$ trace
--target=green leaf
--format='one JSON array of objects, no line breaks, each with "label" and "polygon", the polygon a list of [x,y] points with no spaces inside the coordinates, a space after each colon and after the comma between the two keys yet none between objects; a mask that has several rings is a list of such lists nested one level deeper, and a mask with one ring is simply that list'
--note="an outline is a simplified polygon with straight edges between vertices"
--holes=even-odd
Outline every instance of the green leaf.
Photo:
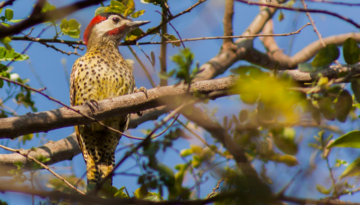
[{"label": "green leaf", "polygon": [[360,174],[360,158],[358,158],[348,166],[341,175],[340,178],[356,176],[359,176]]},{"label": "green leaf", "polygon": [[355,80],[351,82],[351,88],[354,94],[355,98],[358,103],[360,103],[360,81],[359,79],[355,79]]},{"label": "green leaf", "polygon": [[158,163],[157,171],[158,170],[160,174],[160,175],[164,176],[162,177],[163,181],[166,186],[173,186],[175,183],[175,176],[173,170],[168,167],[165,165],[161,163]]},{"label": "green leaf", "polygon": [[289,155],[285,155],[277,156],[275,155],[272,160],[278,162],[283,163],[290,167],[294,166],[299,164],[296,158],[296,157]]},{"label": "green leaf", "polygon": [[192,164],[193,167],[195,168],[199,168],[202,162],[201,158],[199,158],[201,157],[197,155],[193,155]]},{"label": "green leaf", "polygon": [[282,11],[281,9],[278,17],[278,19],[281,23],[282,20],[284,20],[285,16]]},{"label": "green leaf", "polygon": [[78,23],[78,21],[74,19],[70,19],[68,22],[68,27],[70,31],[77,30],[81,27],[80,23]]},{"label": "green leaf", "polygon": [[317,67],[326,66],[330,64],[338,58],[340,54],[338,47],[334,44],[328,44],[330,45],[326,45],[326,47],[321,49],[315,57],[312,62],[312,66]]},{"label": "green leaf", "polygon": [[12,9],[7,8],[5,11],[5,16],[8,21],[10,21],[13,17],[14,13]]},{"label": "green leaf", "polygon": [[9,22],[16,23],[23,21],[25,19],[13,19],[9,20]]},{"label": "green leaf", "polygon": [[137,18],[144,14],[145,12],[145,10],[140,10],[136,12],[135,12],[130,16],[133,18]]},{"label": "green leaf", "polygon": [[306,62],[302,63],[299,63],[298,66],[299,71],[304,72],[314,72],[322,70],[325,68],[326,68],[326,66],[316,67],[313,66],[312,63]]},{"label": "green leaf", "polygon": [[327,146],[327,148],[340,147],[347,147],[356,148],[360,148],[360,131],[352,131],[350,132],[349,132],[336,139],[335,141]]},{"label": "green leaf", "polygon": [[63,30],[68,29],[68,23],[67,19],[64,18],[64,20],[63,18],[60,24],[60,29]]},{"label": "green leaf", "polygon": [[154,68],[155,65],[155,61],[156,63],[155,58],[156,60],[154,52],[152,50],[151,53],[151,63]]},{"label": "green leaf", "polygon": [[325,195],[327,195],[331,193],[332,189],[332,187],[331,187],[328,189],[327,189],[321,185],[317,184],[316,187],[317,190],[321,193]]},{"label": "green leaf", "polygon": [[330,120],[334,120],[336,116],[336,113],[334,108],[333,107],[333,103],[331,99],[327,97],[326,97],[318,99],[318,103],[320,108],[320,112],[323,114],[326,119]]},{"label": "green leaf", "polygon": [[191,149],[194,154],[201,154],[203,149],[202,147],[197,145],[191,144],[190,145]]},{"label": "green leaf", "polygon": [[[168,33],[164,34],[164,37],[171,41],[174,40],[178,40],[174,35],[168,34],[166,34]],[[176,46],[176,47],[180,47],[181,45],[181,43],[179,42],[174,42],[172,43],[171,43],[173,47]]]},{"label": "green leaf", "polygon": [[125,188],[124,186],[122,187],[117,191],[116,192],[114,195],[114,197],[121,198],[129,198],[129,196],[124,192]]},{"label": "green leaf", "polygon": [[359,62],[360,58],[360,48],[359,48],[357,43],[355,39],[351,38],[349,38],[344,42],[343,49],[343,55],[345,60],[347,64],[354,64],[358,62]]},{"label": "green leaf", "polygon": [[282,151],[283,153],[291,155],[296,155],[298,151],[298,147],[296,143],[295,144],[295,139],[296,133],[294,129],[290,128],[284,128],[282,131],[278,132],[273,132],[273,135],[274,143],[278,149]]},{"label": "green leaf", "polygon": [[9,37],[3,37],[5,38],[0,39],[0,41],[3,45],[4,43],[5,48],[8,50],[10,50],[12,48],[10,44],[11,40],[11,38]]},{"label": "green leaf", "polygon": [[4,82],[1,78],[0,80],[0,88],[2,88],[4,84]]},{"label": "green leaf", "polygon": [[23,145],[25,145],[26,141],[32,140],[33,136],[32,132],[31,134],[23,135],[21,138]]},{"label": "green leaf", "polygon": [[26,56],[28,55],[16,53],[13,49],[8,50],[3,47],[0,47],[0,61],[21,61],[26,60],[30,57]]},{"label": "green leaf", "polygon": [[181,157],[185,157],[190,155],[194,153],[193,152],[192,149],[184,149],[180,151],[180,155]]},{"label": "green leaf", "polygon": [[148,196],[148,192],[149,194],[147,187],[144,185],[143,184],[140,188],[136,189],[134,193],[134,197],[141,199],[142,199]]},{"label": "green leaf", "polygon": [[350,113],[352,106],[353,102],[351,94],[346,90],[343,90],[340,94],[337,101],[335,105],[336,117],[340,122],[345,122],[349,113]]},{"label": "green leaf", "polygon": [[94,16],[96,16],[102,13],[104,13],[104,12],[106,8],[107,7],[100,7],[96,9]]}]

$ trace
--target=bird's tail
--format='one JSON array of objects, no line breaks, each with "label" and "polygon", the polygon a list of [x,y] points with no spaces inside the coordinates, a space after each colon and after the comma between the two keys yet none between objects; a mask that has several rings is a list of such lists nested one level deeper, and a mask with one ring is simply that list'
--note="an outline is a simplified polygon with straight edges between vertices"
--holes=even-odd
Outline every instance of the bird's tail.
[{"label": "bird's tail", "polygon": [[[111,157],[102,157],[101,160],[97,161],[91,158],[86,161],[87,171],[87,181],[89,185],[93,184],[94,185],[100,182],[106,178],[111,172],[113,170],[114,164],[114,156],[109,156]],[[104,182],[103,186],[111,186],[112,184],[112,177],[109,177],[106,182]]]}]

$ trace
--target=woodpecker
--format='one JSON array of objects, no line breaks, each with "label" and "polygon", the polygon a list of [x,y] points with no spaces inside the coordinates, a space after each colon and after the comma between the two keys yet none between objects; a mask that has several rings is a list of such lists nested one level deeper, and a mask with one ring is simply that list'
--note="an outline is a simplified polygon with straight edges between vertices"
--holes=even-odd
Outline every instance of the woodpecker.
[{"label": "woodpecker", "polygon": [[[72,68],[71,76],[70,95],[70,101],[72,106],[88,104],[93,112],[97,104],[96,102],[105,99],[128,94],[139,91],[144,91],[143,87],[138,90],[135,87],[135,82],[132,69],[128,65],[118,50],[119,43],[127,34],[127,33],[140,26],[149,23],[149,21],[134,21],[116,13],[102,13],[93,18],[84,32],[84,41],[87,47],[87,51],[85,55],[76,60]],[[87,179],[88,185],[98,183],[112,171],[115,161],[115,150],[122,135],[112,131],[97,123],[92,124],[75,126],[76,136],[86,164],[87,170]],[[123,115],[101,121],[106,125],[123,132],[127,129],[129,120],[129,115]],[[112,185],[111,179],[104,184]]]}]

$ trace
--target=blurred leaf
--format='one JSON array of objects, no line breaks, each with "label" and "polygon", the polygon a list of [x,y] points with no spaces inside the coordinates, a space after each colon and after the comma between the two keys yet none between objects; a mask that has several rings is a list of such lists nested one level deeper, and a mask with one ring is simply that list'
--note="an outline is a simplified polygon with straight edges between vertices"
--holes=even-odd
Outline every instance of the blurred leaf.
[{"label": "blurred leaf", "polygon": [[198,154],[198,155],[202,153],[203,148],[200,146],[192,144],[190,144],[191,149],[194,154]]},{"label": "blurred leaf", "polygon": [[346,122],[347,117],[349,113],[351,110],[353,102],[352,101],[352,97],[350,93],[346,90],[343,90],[340,94],[337,101],[335,105],[336,117],[340,122]]},{"label": "blurred leaf", "polygon": [[325,46],[327,47],[321,49],[315,57],[312,62],[312,66],[317,67],[326,66],[330,64],[338,58],[340,54],[339,50],[336,44],[329,44]]},{"label": "blurred leaf", "polygon": [[285,16],[283,12],[282,11],[281,9],[278,17],[278,19],[281,23],[282,20],[284,20]]},{"label": "blurred leaf", "polygon": [[15,52],[14,49],[7,50],[5,47],[0,47],[0,61],[21,61],[29,59],[29,57],[27,55],[18,53]]},{"label": "blurred leaf", "polygon": [[[166,34],[168,33],[164,34],[164,37],[169,40],[171,41],[176,40],[180,40],[178,39],[173,35],[171,34]],[[180,47],[181,46],[181,42],[173,42],[171,43],[173,47],[176,46],[176,47]]]},{"label": "blurred leaf", "polygon": [[322,70],[325,68],[326,68],[326,66],[322,66],[318,67],[313,66],[312,63],[306,62],[302,63],[299,63],[298,66],[298,70],[302,72],[314,72]]},{"label": "blurred leaf", "polygon": [[155,65],[155,55],[153,51],[151,51],[151,63],[154,68]]},{"label": "blurred leaf", "polygon": [[31,134],[23,135],[21,138],[23,145],[25,145],[26,141],[32,140],[33,136],[32,132]]},{"label": "blurred leaf", "polygon": [[356,148],[360,148],[360,131],[351,131],[341,136],[334,141],[332,142],[334,143],[329,144],[327,148],[340,147],[347,147]]},{"label": "blurred leaf", "polygon": [[81,26],[79,22],[78,24],[78,21],[74,19],[70,19],[68,22],[68,29],[71,30],[78,30],[80,27]]},{"label": "blurred leaf", "polygon": [[163,181],[166,186],[173,186],[175,183],[175,176],[173,170],[165,165],[161,163],[158,163],[158,165],[157,169],[162,177]]},{"label": "blurred leaf", "polygon": [[43,6],[41,12],[42,13],[43,13],[54,10],[57,8],[53,5],[52,5],[47,1],[46,1]]},{"label": "blurred leaf", "polygon": [[104,13],[104,12],[106,8],[107,7],[100,7],[96,9],[95,12],[94,16],[98,16],[99,14]]},{"label": "blurred leaf", "polygon": [[142,199],[148,196],[148,190],[146,186],[144,185],[143,184],[140,188],[136,189],[134,193],[134,197],[137,198]]},{"label": "blurred leaf", "polygon": [[349,64],[354,64],[358,62],[359,62],[360,58],[360,48],[359,48],[356,40],[352,38],[349,38],[344,42],[343,47],[343,55],[346,63]]},{"label": "blurred leaf", "polygon": [[62,32],[70,37],[75,38],[80,38],[80,37],[81,29],[80,31],[81,24],[75,19],[70,19],[68,22],[67,19],[63,19],[60,24],[60,28]]},{"label": "blurred leaf", "polygon": [[326,97],[318,99],[318,102],[320,109],[321,112],[327,120],[334,120],[336,116],[336,113],[334,108],[333,107],[333,102],[330,98]]},{"label": "blurred leaf", "polygon": [[193,167],[195,168],[199,168],[201,164],[202,160],[201,160],[200,156],[196,155],[193,155],[192,164]]},{"label": "blurred leaf", "polygon": [[10,50],[12,48],[10,44],[11,40],[11,38],[9,37],[3,37],[5,38],[0,39],[0,41],[3,45],[4,43],[5,48],[8,50]]},{"label": "blurred leaf", "polygon": [[129,198],[129,196],[124,192],[125,188],[125,186],[121,187],[114,195],[114,197],[121,198]]},{"label": "blurred leaf", "polygon": [[130,16],[133,18],[137,18],[144,14],[145,12],[145,10],[140,10],[136,12],[135,12]]},{"label": "blurred leaf", "polygon": [[272,160],[277,162],[286,164],[286,165],[291,167],[299,164],[296,158],[296,157],[289,155],[284,155],[278,156],[280,155],[274,155],[272,158]]},{"label": "blurred leaf", "polygon": [[140,36],[142,35],[142,30],[139,28],[137,28],[128,33],[126,38],[125,40],[131,41],[136,39]]},{"label": "blurred leaf", "polygon": [[282,151],[283,153],[291,155],[296,155],[298,151],[298,146],[295,142],[295,138],[296,134],[295,130],[292,128],[284,128],[282,132],[273,132],[273,135],[274,143],[278,149]]},{"label": "blurred leaf", "polygon": [[329,79],[326,77],[320,77],[320,78],[317,83],[317,86],[321,86],[326,85],[329,83]]},{"label": "blurred leaf", "polygon": [[355,80],[351,82],[351,88],[355,96],[356,101],[359,103],[360,103],[360,82],[359,82],[360,80],[356,79]]},{"label": "blurred leaf", "polygon": [[317,184],[316,187],[317,190],[321,193],[325,195],[327,195],[331,193],[332,189],[332,187],[331,187],[328,189],[327,189],[321,185]]},{"label": "blurred leaf", "polygon": [[12,9],[7,8],[5,11],[5,16],[8,21],[10,21],[13,17],[14,13]]},{"label": "blurred leaf", "polygon": [[240,123],[244,123],[248,118],[248,114],[249,116],[248,111],[249,110],[241,110],[239,114],[239,119]]},{"label": "blurred leaf", "polygon": [[358,158],[348,166],[341,175],[340,178],[348,177],[359,176],[360,174],[360,158]]},{"label": "blurred leaf", "polygon": [[194,153],[193,152],[192,149],[184,149],[180,151],[180,155],[181,157],[185,157],[190,155]]}]

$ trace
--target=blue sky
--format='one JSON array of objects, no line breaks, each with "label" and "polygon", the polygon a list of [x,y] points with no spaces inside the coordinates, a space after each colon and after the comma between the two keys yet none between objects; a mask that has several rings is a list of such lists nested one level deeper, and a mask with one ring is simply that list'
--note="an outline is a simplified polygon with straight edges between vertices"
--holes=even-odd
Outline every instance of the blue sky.
[{"label": "blue sky", "polygon": [[[74,55],[68,56],[35,42],[26,53],[31,57],[29,61],[12,63],[13,71],[17,73],[23,78],[30,78],[29,85],[35,88],[42,88],[41,84],[37,79],[36,75],[46,87],[51,96],[69,105],[69,88],[67,82],[72,65],[78,57]],[[179,32],[182,38],[191,38],[207,36],[223,36],[222,20],[224,7],[223,1],[215,0],[209,0],[190,12],[172,21],[172,23]],[[297,156],[301,164],[296,167],[288,168],[280,164],[276,165],[271,162],[268,166],[268,173],[274,182],[273,189],[278,190],[284,186],[300,167],[305,168],[309,166],[308,161],[313,150],[305,145],[317,133],[310,129],[302,130],[298,129],[298,133],[304,137],[300,144],[304,147]],[[338,19],[324,14],[311,14],[321,34],[325,37],[338,34],[359,31],[354,26]],[[295,36],[281,37],[276,38],[279,47],[292,55],[310,43],[318,39],[312,28],[309,26]],[[290,188],[289,193],[298,196],[321,197],[313,188],[313,182],[319,182],[325,185],[329,184],[324,164],[317,159],[319,168],[306,179],[305,186]],[[202,65],[218,53],[223,40],[208,40],[204,41],[185,42],[185,46],[190,48],[195,55],[195,59]],[[248,26],[257,14],[259,10],[257,6],[251,6],[240,3],[235,3],[234,28],[234,35],[240,35]],[[209,110],[218,109],[215,117],[222,122],[223,116],[230,116],[234,113],[237,113],[246,106],[239,102],[237,97],[217,99],[206,106]],[[286,33],[297,30],[309,21],[304,14],[300,14],[299,19],[294,27],[295,12],[284,11],[285,19],[281,22],[277,21],[278,12],[274,18],[274,33]],[[337,6],[326,4],[308,3],[309,7],[333,11],[359,22],[357,7]],[[161,16],[154,11],[160,9],[150,4],[143,4],[136,0],[136,10],[146,9],[145,14],[138,20],[151,20],[150,24],[144,26],[143,30],[160,24]],[[61,162],[53,166],[54,170],[62,174],[70,173],[70,169],[65,168],[73,164],[76,175],[81,176],[84,172],[86,166],[80,154],[71,161]],[[22,19],[29,15],[35,1],[22,1],[18,0],[13,3],[14,19]],[[95,9],[99,6],[93,6],[70,15],[67,19],[76,18],[82,25],[81,29],[82,33],[93,16]],[[136,177],[118,176],[114,180],[114,186],[119,187],[125,185],[131,194],[138,186]],[[34,94],[33,98],[39,111],[43,111],[60,108],[59,106],[39,95]],[[49,131],[43,139],[55,141],[64,138],[73,132],[73,127]],[[137,87],[143,86],[149,89],[151,85],[135,59],[134,72]],[[179,1],[169,0],[170,9],[173,14],[180,12],[197,2],[196,0]],[[183,163],[176,152],[170,151],[166,154],[159,154],[159,160],[171,167],[179,163]],[[137,47],[133,46],[136,52],[145,64],[157,84],[158,82],[159,61],[156,62],[155,71],[151,68],[151,64]],[[1,198],[12,204],[26,204],[31,198],[14,194],[2,194]],[[206,184],[201,187],[201,197],[206,196],[216,184],[216,180],[210,177]],[[359,152],[354,150],[350,156],[347,151],[340,150],[334,157],[343,157],[350,161],[356,158]],[[147,122],[134,130],[130,130],[131,135],[144,136],[140,130],[153,127],[153,122]],[[160,53],[160,45],[142,45],[142,49],[149,55],[152,50],[156,54]],[[11,44],[17,52],[21,52],[30,42],[14,41]],[[180,150],[189,147],[189,141],[181,139],[174,143],[175,148]],[[23,148],[28,148],[39,146],[40,136],[27,143]],[[120,47],[120,51],[125,58],[134,59],[127,47]],[[74,2],[67,0],[59,1],[49,0],[50,3],[59,7]],[[41,37],[51,39],[54,35],[54,29],[50,27]],[[168,57],[177,53],[179,48],[168,45]],[[118,170],[123,170],[136,164],[134,160],[129,160]],[[349,123],[345,125],[334,123],[349,129],[359,129],[358,125]],[[35,27],[32,36],[36,36],[44,28],[44,24]],[[66,45],[54,44],[59,48],[69,52],[73,50]],[[263,46],[257,38],[254,43],[257,49],[264,51]],[[159,41],[159,36],[152,38],[148,36],[140,41]],[[30,111],[21,107],[17,110],[18,114],[24,114]],[[123,137],[119,147],[132,142]],[[167,58],[168,69],[176,68],[169,58]],[[185,183],[191,186],[193,183],[192,178],[188,176]],[[9,142],[8,146],[15,147],[18,141],[14,140]],[[238,62],[232,66],[247,65],[247,62]],[[115,156],[118,161],[125,152],[121,152]],[[168,33],[177,35],[169,25]],[[291,52],[288,50],[293,37],[294,39]],[[4,98],[5,94],[3,88],[0,92],[0,97]],[[278,175],[277,170],[285,170],[284,174]],[[49,175],[46,171],[41,171],[42,176]],[[16,107],[15,103],[7,103],[11,107]],[[63,35],[62,39],[74,40]],[[231,73],[226,72],[219,77],[226,76]],[[257,162],[255,166],[259,168],[261,164]],[[204,136],[209,139],[208,135],[203,132]],[[84,51],[79,51],[79,54],[84,54]],[[341,63],[345,62],[340,58]],[[355,198],[350,199],[360,200]]]}]

